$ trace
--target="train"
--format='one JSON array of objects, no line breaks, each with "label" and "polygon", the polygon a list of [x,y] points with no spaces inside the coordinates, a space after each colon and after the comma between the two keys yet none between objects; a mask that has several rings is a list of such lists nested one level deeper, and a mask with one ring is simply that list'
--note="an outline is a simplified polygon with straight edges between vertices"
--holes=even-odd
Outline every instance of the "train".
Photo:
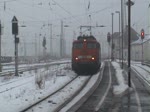
[{"label": "train", "polygon": [[95,37],[91,35],[90,36],[86,35],[88,36],[82,35],[84,36],[79,36],[78,35],[77,40],[74,40],[72,46],[72,70],[79,74],[84,72],[92,74],[90,73],[96,73],[99,69],[101,65],[101,48],[100,44],[96,39]]}]

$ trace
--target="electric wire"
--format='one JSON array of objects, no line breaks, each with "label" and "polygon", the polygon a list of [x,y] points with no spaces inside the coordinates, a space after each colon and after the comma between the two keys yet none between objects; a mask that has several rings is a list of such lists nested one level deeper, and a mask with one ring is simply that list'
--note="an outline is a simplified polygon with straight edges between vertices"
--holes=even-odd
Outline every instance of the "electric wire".
[{"label": "electric wire", "polygon": [[[73,15],[59,4],[53,0],[55,4],[56,4],[66,12],[70,15],[72,16],[64,18],[67,20],[68,19],[72,19],[80,17],[87,15],[88,14],[74,15]],[[98,14],[98,13],[108,9],[112,7],[107,7],[103,9],[96,11],[88,13],[90,14]],[[33,7],[32,5],[21,1],[22,0],[12,0],[15,1],[19,1],[16,3],[22,3],[20,4],[27,5]],[[46,8],[36,6],[37,8],[40,8],[46,10],[51,10]],[[37,22],[38,22],[38,20],[36,21],[36,19],[31,17],[28,18],[35,20],[34,21]],[[60,19],[55,19],[55,21],[58,20],[62,20],[62,18],[58,18]],[[57,13],[58,16],[61,17],[59,16],[63,17]],[[39,19],[39,23],[41,21],[42,22],[44,21],[40,20]],[[55,13],[56,15],[56,12],[52,12]],[[79,21],[78,19],[77,21]],[[13,11],[14,11],[14,10],[13,9]],[[52,19],[52,21],[53,21],[53,20]],[[34,7],[35,7],[35,6],[34,6]],[[32,22],[33,22],[33,21],[32,21]]]}]

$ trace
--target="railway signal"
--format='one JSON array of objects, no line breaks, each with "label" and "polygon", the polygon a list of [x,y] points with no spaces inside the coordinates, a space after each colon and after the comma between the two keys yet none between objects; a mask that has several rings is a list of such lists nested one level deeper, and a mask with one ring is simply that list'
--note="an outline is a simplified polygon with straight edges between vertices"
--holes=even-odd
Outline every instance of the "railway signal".
[{"label": "railway signal", "polygon": [[145,36],[144,29],[142,29],[141,32],[141,39],[143,40]]},{"label": "railway signal", "polygon": [[142,65],[144,61],[144,58],[143,53],[144,55],[143,50],[143,40],[145,36],[144,29],[141,29],[141,33],[142,45]]},{"label": "railway signal", "polygon": [[19,38],[17,38],[18,32],[18,21],[16,17],[14,16],[12,20],[12,34],[14,35],[15,39],[15,75],[18,76],[18,48]]},{"label": "railway signal", "polygon": [[[110,46],[111,36],[110,32],[109,31],[107,34],[107,41]],[[108,59],[109,57],[109,48],[108,50]],[[109,46],[108,45],[108,47],[109,47]]]},{"label": "railway signal", "polygon": [[14,16],[12,20],[12,34],[17,35],[18,35],[18,21],[16,17]]},{"label": "railway signal", "polygon": [[43,40],[42,45],[44,49],[43,50],[44,59],[46,62],[46,37],[44,37]]},{"label": "railway signal", "polygon": [[44,36],[43,41],[43,43],[42,44],[45,49],[46,49],[46,38]]},{"label": "railway signal", "polygon": [[107,37],[107,41],[110,45],[110,39],[111,37],[110,32],[108,32]]}]

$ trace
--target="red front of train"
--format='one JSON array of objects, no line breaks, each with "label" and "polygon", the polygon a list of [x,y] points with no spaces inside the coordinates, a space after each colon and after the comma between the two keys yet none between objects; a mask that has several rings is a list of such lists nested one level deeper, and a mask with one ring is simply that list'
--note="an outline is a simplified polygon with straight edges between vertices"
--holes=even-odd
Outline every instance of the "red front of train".
[{"label": "red front of train", "polygon": [[85,71],[96,72],[99,68],[101,64],[101,54],[100,43],[98,42],[97,41],[93,36],[80,36],[73,42],[72,51],[72,69],[76,72]]}]

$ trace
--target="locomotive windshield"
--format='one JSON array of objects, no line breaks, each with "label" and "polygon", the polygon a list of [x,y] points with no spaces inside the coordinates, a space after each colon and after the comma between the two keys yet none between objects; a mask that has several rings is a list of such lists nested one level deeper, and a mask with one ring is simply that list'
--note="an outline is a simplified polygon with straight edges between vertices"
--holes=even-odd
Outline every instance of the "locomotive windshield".
[{"label": "locomotive windshield", "polygon": [[90,49],[92,49],[97,48],[97,44],[92,42],[88,42],[87,44],[87,48]]},{"label": "locomotive windshield", "polygon": [[79,43],[74,43],[73,46],[74,49],[82,49],[83,47],[83,43],[81,42],[77,42]]}]

